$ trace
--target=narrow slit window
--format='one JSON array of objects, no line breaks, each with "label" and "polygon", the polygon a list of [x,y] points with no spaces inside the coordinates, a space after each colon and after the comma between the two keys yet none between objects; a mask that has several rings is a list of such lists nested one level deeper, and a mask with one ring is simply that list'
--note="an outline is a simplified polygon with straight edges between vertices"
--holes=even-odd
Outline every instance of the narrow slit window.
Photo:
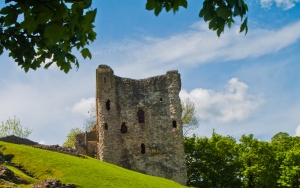
[{"label": "narrow slit window", "polygon": [[110,108],[110,100],[107,100],[106,103],[106,108],[109,112]]},{"label": "narrow slit window", "polygon": [[108,130],[108,124],[105,122],[104,126],[105,130]]},{"label": "narrow slit window", "polygon": [[177,128],[177,122],[174,120],[172,123],[173,128]]},{"label": "narrow slit window", "polygon": [[107,78],[105,76],[104,78],[104,83],[108,82],[107,81]]},{"label": "narrow slit window", "polygon": [[121,126],[121,133],[127,133],[127,127],[125,122],[123,122]]},{"label": "narrow slit window", "polygon": [[138,118],[138,122],[141,123],[145,123],[145,115],[144,111],[140,109],[141,110],[138,110],[137,114]]},{"label": "narrow slit window", "polygon": [[144,154],[145,154],[145,146],[142,142],[141,147],[141,153]]},{"label": "narrow slit window", "polygon": [[160,98],[160,102],[162,102],[162,98]]}]

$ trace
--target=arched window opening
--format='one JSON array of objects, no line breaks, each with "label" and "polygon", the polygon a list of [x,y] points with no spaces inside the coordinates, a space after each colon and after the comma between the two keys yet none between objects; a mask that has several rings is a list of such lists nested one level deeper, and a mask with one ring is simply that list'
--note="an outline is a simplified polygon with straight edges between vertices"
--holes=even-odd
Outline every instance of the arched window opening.
[{"label": "arched window opening", "polygon": [[175,120],[172,122],[173,128],[177,128],[177,122]]},{"label": "arched window opening", "polygon": [[125,122],[123,122],[121,126],[121,133],[127,133],[127,127]]},{"label": "arched window opening", "polygon": [[141,147],[141,153],[144,154],[145,154],[145,146],[142,142]]},{"label": "arched window opening", "polygon": [[141,123],[145,123],[145,115],[144,111],[140,109],[141,110],[138,110],[137,114],[138,118],[138,122]]},{"label": "arched window opening", "polygon": [[108,124],[105,122],[104,126],[105,130],[108,130]]},{"label": "arched window opening", "polygon": [[110,108],[110,100],[107,100],[106,103],[106,108],[109,112]]},{"label": "arched window opening", "polygon": [[107,81],[107,78],[105,76],[104,78],[104,83],[108,82]]},{"label": "arched window opening", "polygon": [[162,102],[162,98],[160,98],[160,102]]}]

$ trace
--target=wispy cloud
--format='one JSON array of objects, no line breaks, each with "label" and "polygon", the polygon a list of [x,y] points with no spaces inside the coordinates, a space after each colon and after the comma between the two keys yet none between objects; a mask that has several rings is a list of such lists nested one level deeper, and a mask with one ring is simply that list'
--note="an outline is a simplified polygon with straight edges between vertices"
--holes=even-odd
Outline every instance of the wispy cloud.
[{"label": "wispy cloud", "polygon": [[203,122],[211,121],[215,121],[223,123],[227,123],[235,121],[239,121],[244,120],[251,116],[259,106],[263,104],[263,98],[259,95],[252,96],[248,92],[248,86],[244,83],[240,81],[236,78],[231,78],[228,82],[225,92],[217,92],[212,90],[200,88],[196,88],[189,92],[185,90],[180,91],[180,95],[181,99],[190,98],[195,104],[198,117]]},{"label": "wispy cloud", "polygon": [[283,9],[283,10],[287,10],[293,8],[296,4],[296,3],[300,2],[300,0],[260,0],[260,3],[263,8],[268,8],[266,9],[272,8],[270,7],[274,4],[276,4],[276,6]]},{"label": "wispy cloud", "polygon": [[238,32],[237,27],[230,30],[226,30],[224,35],[218,38],[215,33],[207,29],[207,23],[199,22],[192,27],[187,31],[183,33],[175,34],[166,38],[158,38],[149,36],[139,40],[128,40],[124,41],[119,44],[112,44],[104,48],[100,48],[96,54],[96,60],[98,56],[105,60],[111,64],[117,66],[116,71],[126,74],[136,74],[135,77],[142,77],[139,73],[149,74],[160,74],[170,69],[175,69],[203,64],[217,61],[222,62],[232,60],[241,60],[247,58],[254,58],[276,52],[296,42],[300,39],[300,22],[296,22],[276,30],[262,29],[252,29],[246,36]]},{"label": "wispy cloud", "polygon": [[95,97],[92,97],[88,98],[84,98],[80,99],[80,101],[75,103],[71,110],[74,113],[76,113],[87,117],[90,109],[91,109],[92,105],[95,104]]},{"label": "wispy cloud", "polygon": [[295,131],[295,136],[300,136],[300,124],[299,124]]}]

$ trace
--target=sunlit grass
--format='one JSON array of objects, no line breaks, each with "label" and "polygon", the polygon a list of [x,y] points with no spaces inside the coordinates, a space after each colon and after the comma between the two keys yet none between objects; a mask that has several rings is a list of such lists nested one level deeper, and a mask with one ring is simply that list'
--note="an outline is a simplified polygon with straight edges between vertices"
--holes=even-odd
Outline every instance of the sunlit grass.
[{"label": "sunlit grass", "polygon": [[[0,150],[5,155],[13,154],[12,163],[19,164],[36,178],[40,180],[48,178],[58,179],[67,184],[74,184],[80,187],[90,187],[94,188],[99,187],[120,187],[124,188],[141,187],[145,188],[149,187],[158,188],[160,187],[165,188],[169,188],[184,187],[173,181],[162,178],[147,175],[128,170],[114,165],[91,158],[86,159],[40,149],[34,148],[33,147],[0,142]],[[30,180],[34,182],[34,179]]]}]

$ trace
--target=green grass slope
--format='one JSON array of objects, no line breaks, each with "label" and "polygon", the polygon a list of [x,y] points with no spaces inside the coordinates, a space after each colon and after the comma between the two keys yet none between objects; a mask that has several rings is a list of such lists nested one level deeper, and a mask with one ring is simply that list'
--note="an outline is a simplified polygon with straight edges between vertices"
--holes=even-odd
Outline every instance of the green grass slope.
[{"label": "green grass slope", "polygon": [[132,188],[136,187],[141,188],[146,188],[150,187],[157,188],[170,188],[185,187],[173,181],[162,178],[147,175],[132,171],[107,163],[91,158],[85,159],[55,152],[34,148],[33,147],[1,142],[0,143],[0,151],[5,155],[9,155],[13,156],[11,162],[16,164],[20,164],[27,171],[34,175],[34,177],[40,180],[48,178],[58,179],[67,184],[74,184],[80,187],[89,187],[93,188],[102,187],[113,187]]}]

